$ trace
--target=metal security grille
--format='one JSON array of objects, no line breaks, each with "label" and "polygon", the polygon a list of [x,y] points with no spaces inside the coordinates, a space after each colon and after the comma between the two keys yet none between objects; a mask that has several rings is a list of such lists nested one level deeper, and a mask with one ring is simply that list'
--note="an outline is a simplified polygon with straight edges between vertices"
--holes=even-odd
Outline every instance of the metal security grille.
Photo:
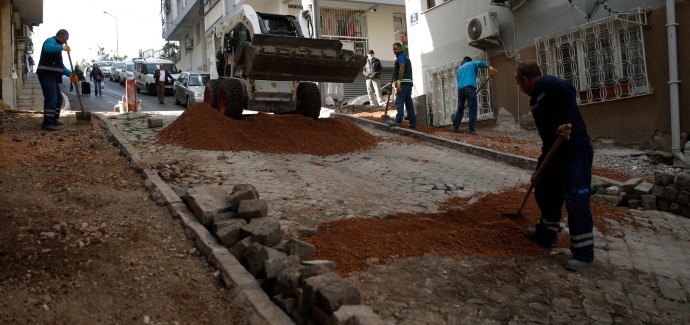
[{"label": "metal security grille", "polygon": [[638,8],[630,12],[622,13],[583,25],[536,39],[535,44],[538,65],[548,74],[560,77],[570,81],[578,91],[578,100],[580,104],[589,104],[649,94],[650,90],[647,73],[642,26],[647,24],[645,11]]},{"label": "metal security grille", "polygon": [[399,42],[399,38],[400,32],[407,32],[407,27],[405,19],[405,15],[402,13],[393,13],[393,22],[395,34],[394,37],[394,42]]},{"label": "metal security grille", "polygon": [[[427,105],[429,109],[429,125],[437,127],[452,125],[452,116],[457,112],[457,70],[463,61],[459,60],[437,67],[429,68],[424,71],[425,83],[430,86],[430,90],[427,94]],[[488,78],[488,69],[479,69],[477,83],[479,85],[485,83],[477,95],[478,106],[477,115],[478,120],[494,119],[491,103],[491,96]],[[463,122],[467,122],[469,114],[468,109],[464,110]]]},{"label": "metal security grille", "polygon": [[330,8],[321,8],[321,30],[322,38],[329,39],[337,39],[343,41],[348,41],[352,43],[354,47],[354,52],[361,55],[366,55],[368,48],[367,40],[366,19],[365,11],[361,10]]}]

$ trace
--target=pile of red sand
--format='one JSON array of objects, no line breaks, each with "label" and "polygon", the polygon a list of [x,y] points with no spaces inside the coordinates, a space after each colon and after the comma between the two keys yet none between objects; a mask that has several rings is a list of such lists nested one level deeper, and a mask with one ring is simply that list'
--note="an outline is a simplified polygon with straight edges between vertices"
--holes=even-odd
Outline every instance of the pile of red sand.
[{"label": "pile of red sand", "polygon": [[[301,239],[316,246],[313,258],[331,260],[336,263],[338,273],[345,275],[366,268],[370,259],[375,258],[380,263],[385,263],[390,256],[404,257],[419,256],[429,253],[448,255],[463,254],[493,258],[501,258],[544,254],[549,251],[528,240],[524,233],[524,229],[535,224],[540,215],[532,196],[523,212],[523,218],[505,218],[504,213],[515,213],[526,192],[513,189],[497,194],[488,194],[472,205],[464,206],[464,202],[455,198],[443,203],[449,210],[438,213],[420,214],[400,213],[393,219],[354,218],[334,221],[321,224],[319,234]],[[607,232],[606,220],[629,221],[629,214],[623,210],[593,203],[592,208],[595,225],[603,234]],[[559,234],[558,247],[565,248],[569,247],[569,237]]]},{"label": "pile of red sand", "polygon": [[240,120],[235,120],[225,116],[204,104],[196,104],[187,110],[171,124],[159,133],[157,143],[175,145],[189,149],[223,151],[252,151],[270,153],[289,153],[310,154],[318,156],[326,156],[373,148],[379,140],[344,118],[333,118],[316,120],[296,114],[278,115],[266,114],[246,115]]}]

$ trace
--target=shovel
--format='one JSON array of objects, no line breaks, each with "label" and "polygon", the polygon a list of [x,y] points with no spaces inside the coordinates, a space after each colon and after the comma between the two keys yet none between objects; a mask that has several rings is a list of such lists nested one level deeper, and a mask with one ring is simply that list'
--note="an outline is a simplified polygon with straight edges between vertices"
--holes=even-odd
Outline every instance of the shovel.
[{"label": "shovel", "polygon": [[520,206],[515,214],[506,213],[502,214],[503,217],[512,218],[522,218],[522,212],[527,202],[529,197],[535,186],[536,181],[555,153],[563,141],[563,137],[559,136],[556,141],[552,146],[544,159],[542,163],[536,171],[533,178],[535,180],[531,182],[530,186],[525,195]]},{"label": "shovel", "polygon": [[391,88],[388,95],[386,103],[386,106],[384,114],[381,119],[382,122],[385,123],[389,121],[390,120],[390,116],[387,115],[387,113],[389,105],[391,95],[394,89],[394,79],[395,81],[394,77],[391,81]]},{"label": "shovel", "polygon": [[[76,115],[77,120],[90,121],[91,117],[90,112],[85,112],[84,109],[81,96],[80,90],[78,86],[78,81],[75,83],[73,83],[77,93],[80,106],[82,112],[78,112]],[[71,70],[74,71],[73,62],[72,64],[71,56],[70,52],[67,52]]]}]

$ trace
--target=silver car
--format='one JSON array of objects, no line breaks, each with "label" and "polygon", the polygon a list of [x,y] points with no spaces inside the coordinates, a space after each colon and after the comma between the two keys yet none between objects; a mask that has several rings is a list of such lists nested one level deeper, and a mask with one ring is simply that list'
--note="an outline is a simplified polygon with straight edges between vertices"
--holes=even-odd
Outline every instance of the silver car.
[{"label": "silver car", "polygon": [[201,103],[204,99],[204,92],[206,83],[210,78],[210,73],[201,71],[187,71],[181,73],[174,83],[173,93],[174,99],[176,104],[184,103],[186,107],[189,107],[196,103]]},{"label": "silver car", "polygon": [[[370,105],[369,96],[366,94],[360,96],[343,101],[342,106],[349,105]],[[391,84],[389,83],[381,87],[381,96],[384,103],[379,103],[383,106],[385,106],[391,88]],[[390,103],[395,103],[395,92],[393,92],[390,97]]]},{"label": "silver car", "polygon": [[124,69],[119,70],[120,77],[119,75],[119,82],[121,85],[125,85],[125,82],[134,79],[133,75],[134,63],[132,62],[127,62]]}]

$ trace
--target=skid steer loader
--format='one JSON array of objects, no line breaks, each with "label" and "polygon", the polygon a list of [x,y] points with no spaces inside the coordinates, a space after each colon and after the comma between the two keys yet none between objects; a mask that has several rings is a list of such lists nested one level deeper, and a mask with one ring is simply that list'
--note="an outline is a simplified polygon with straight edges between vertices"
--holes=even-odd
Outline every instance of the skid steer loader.
[{"label": "skid steer loader", "polygon": [[226,23],[218,23],[213,27],[215,50],[214,57],[210,58],[218,77],[214,79],[215,71],[212,67],[212,79],[205,85],[204,102],[211,107],[234,119],[241,119],[243,109],[263,112],[280,113],[298,113],[318,120],[321,108],[321,96],[318,86],[313,82],[352,82],[361,71],[366,61],[365,57],[343,49],[341,41],[309,38],[309,11],[302,11],[298,16],[258,13],[250,6],[245,4],[240,6],[235,14]]}]

